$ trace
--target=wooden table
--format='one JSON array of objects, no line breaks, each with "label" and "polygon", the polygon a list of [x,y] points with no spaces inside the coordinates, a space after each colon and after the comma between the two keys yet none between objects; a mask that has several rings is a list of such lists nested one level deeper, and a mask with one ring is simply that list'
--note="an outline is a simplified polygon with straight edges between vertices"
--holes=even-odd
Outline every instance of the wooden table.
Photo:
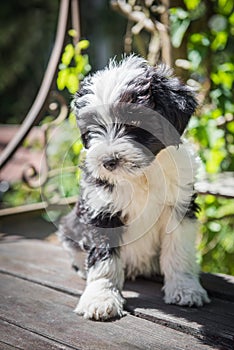
[{"label": "wooden table", "polygon": [[108,322],[97,322],[84,319],[72,312],[86,284],[71,269],[68,257],[60,246],[39,240],[10,240],[0,242],[0,271],[1,275],[0,294],[0,350],[21,349],[25,350],[80,349],[163,349],[167,350],[180,349],[200,350],[205,349],[234,349],[234,277],[229,276],[202,274],[203,285],[207,288],[213,302],[200,309],[165,305],[162,300],[161,283],[157,281],[138,279],[134,282],[126,282],[123,294],[127,300],[126,308],[129,314],[121,319]]}]

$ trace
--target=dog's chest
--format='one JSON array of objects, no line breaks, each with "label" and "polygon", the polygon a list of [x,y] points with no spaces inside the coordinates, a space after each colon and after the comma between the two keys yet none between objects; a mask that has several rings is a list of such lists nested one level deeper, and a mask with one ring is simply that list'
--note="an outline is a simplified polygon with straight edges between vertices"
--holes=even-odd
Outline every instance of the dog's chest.
[{"label": "dog's chest", "polygon": [[156,190],[143,180],[138,183],[132,185],[132,191],[131,200],[122,212],[123,217],[126,225],[122,239],[121,246],[121,258],[124,264],[127,278],[134,278],[138,275],[150,276],[151,274],[160,273],[159,264],[160,238],[160,234],[163,225],[162,218],[162,210],[166,211],[162,203],[162,196]]},{"label": "dog's chest", "polygon": [[[125,232],[123,243],[120,248],[121,255],[121,259],[125,270],[126,277],[132,279],[139,275],[143,275],[148,277],[154,274],[159,274],[160,272],[159,262],[160,242],[159,235],[160,237],[160,232],[154,228],[149,231],[142,236],[141,237],[137,237],[135,241],[131,241],[132,233]],[[136,230],[135,234],[138,236],[138,232]]]}]

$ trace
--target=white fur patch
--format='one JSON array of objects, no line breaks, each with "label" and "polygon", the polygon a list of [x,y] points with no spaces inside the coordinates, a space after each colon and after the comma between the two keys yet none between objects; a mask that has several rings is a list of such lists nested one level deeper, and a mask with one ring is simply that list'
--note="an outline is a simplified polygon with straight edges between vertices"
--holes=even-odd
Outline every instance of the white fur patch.
[{"label": "white fur patch", "polygon": [[100,278],[104,278],[110,280],[112,284],[115,288],[122,289],[124,281],[124,273],[122,261],[115,255],[113,255],[108,259],[103,261],[99,261],[93,266],[88,270],[87,284],[89,284],[96,280]]},{"label": "white fur patch", "polygon": [[74,312],[84,316],[86,318],[98,320],[104,320],[115,317],[120,317],[124,315],[123,307],[124,301],[119,291],[108,279],[100,278],[99,280],[93,281],[87,285],[85,290],[81,297],[79,302]]},{"label": "white fur patch", "polygon": [[198,280],[197,276],[191,275],[185,273],[183,274],[175,273],[172,279],[166,282],[163,288],[164,294],[165,292],[164,301],[168,304],[175,304],[183,306],[195,306],[200,307],[205,303],[209,303],[210,301],[207,294],[205,290],[200,284]]},{"label": "white fur patch", "polygon": [[[114,60],[110,62],[109,66],[103,70],[99,71],[93,75],[87,85],[91,93],[87,94],[79,99],[81,104],[84,98],[84,102],[88,102],[90,106],[95,106],[95,108],[102,108],[102,116],[104,120],[105,118],[107,123],[109,122],[108,113],[109,105],[113,104],[119,99],[121,92],[125,90],[128,87],[129,83],[142,76],[145,70],[146,69],[141,66],[147,62],[143,59],[133,55],[125,58],[121,63],[122,64],[117,64]],[[88,111],[89,107],[82,108],[82,113]],[[105,105],[107,107],[105,110]]]}]

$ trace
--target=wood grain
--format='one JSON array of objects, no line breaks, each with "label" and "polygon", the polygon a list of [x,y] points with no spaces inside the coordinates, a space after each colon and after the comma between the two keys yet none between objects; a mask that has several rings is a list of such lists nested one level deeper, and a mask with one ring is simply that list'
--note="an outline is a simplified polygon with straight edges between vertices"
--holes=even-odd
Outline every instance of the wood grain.
[{"label": "wood grain", "polygon": [[102,323],[85,320],[72,312],[85,285],[85,281],[81,280],[71,269],[68,257],[61,247],[38,240],[20,240],[15,242],[0,244],[0,257],[1,283],[0,287],[1,305],[1,318],[4,322],[4,332],[0,327],[0,333],[6,334],[6,325],[9,330],[8,338],[4,338],[0,335],[0,341],[4,342],[6,350],[18,345],[12,341],[14,332],[22,334],[23,343],[38,342],[38,349],[43,348],[43,341],[49,344],[45,348],[62,346],[66,349],[184,349],[189,345],[190,349],[232,349],[234,342],[234,304],[232,300],[234,293],[233,276],[215,276],[207,274],[202,275],[203,284],[212,292],[218,297],[212,298],[212,303],[202,308],[188,308],[164,304],[161,290],[162,282],[140,279],[126,283],[123,294],[127,300],[127,309],[130,314],[120,320],[113,322]]},{"label": "wood grain", "polygon": [[13,349],[32,350],[32,349],[39,350],[68,350],[73,348],[66,346],[60,344],[55,341],[52,341],[46,338],[31,331],[25,329],[20,326],[17,326],[6,321],[0,320],[0,330],[1,334],[0,347],[1,350]]},{"label": "wood grain", "polygon": [[27,281],[11,276],[1,275],[1,292],[2,298],[1,313],[1,317],[4,321],[23,328],[28,332],[31,332],[52,342],[56,342],[68,348],[81,349],[164,349],[178,349],[177,344],[186,344],[190,343],[193,349],[211,349],[209,346],[191,336],[151,322],[129,315],[119,320],[112,322],[95,322],[84,319],[71,312],[77,302],[77,298],[51,289],[44,286],[36,285],[32,282]]}]

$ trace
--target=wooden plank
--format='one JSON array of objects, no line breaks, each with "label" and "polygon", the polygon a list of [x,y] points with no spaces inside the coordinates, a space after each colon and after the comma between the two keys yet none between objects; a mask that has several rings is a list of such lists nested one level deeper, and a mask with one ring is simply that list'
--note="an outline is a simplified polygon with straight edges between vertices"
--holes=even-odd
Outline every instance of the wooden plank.
[{"label": "wooden plank", "polygon": [[85,285],[85,281],[78,277],[71,267],[71,264],[67,254],[61,246],[57,246],[40,240],[17,240],[19,241],[8,243],[0,243],[0,271],[9,273],[20,277],[32,281],[78,296],[81,295]]},{"label": "wooden plank", "polygon": [[[162,302],[162,292],[158,287],[159,285],[152,282],[139,279],[134,282],[136,283],[126,283],[124,295],[127,299],[127,308],[132,314],[163,325],[200,337],[201,336],[212,342],[232,348],[234,343],[234,303],[229,301],[213,298],[211,303],[201,308],[195,308],[181,307],[174,305],[168,305]],[[128,291],[135,293],[135,297],[128,297]]]},{"label": "wooden plank", "polygon": [[18,350],[24,350],[16,346],[12,346],[8,344],[3,342],[0,340],[0,349],[3,350],[16,350],[20,349]]},{"label": "wooden plank", "polygon": [[195,187],[196,190],[201,194],[210,194],[215,196],[219,196],[229,198],[234,198],[234,172],[225,172],[218,174],[214,180],[213,181],[207,180],[206,179],[196,182]]},{"label": "wooden plank", "polygon": [[62,345],[54,341],[52,341],[30,331],[23,329],[23,328],[2,320],[0,320],[0,333],[1,337],[0,342],[0,350],[15,349],[30,350],[34,349],[39,350],[68,350],[73,348],[66,346]]},{"label": "wooden plank", "polygon": [[96,322],[84,319],[71,312],[77,302],[77,298],[25,280],[3,274],[1,277],[1,318],[6,322],[19,326],[27,331],[48,339],[52,342],[56,342],[68,347],[76,349],[154,349],[185,349],[188,343],[193,350],[210,350],[214,348],[205,342],[194,337],[148,321],[129,315],[119,320],[112,322]]},{"label": "wooden plank", "polygon": [[[169,327],[175,329],[203,338],[210,339],[229,346],[233,339],[234,329],[233,308],[234,304],[226,301],[213,298],[211,304],[199,309],[173,306],[164,304],[161,290],[162,284],[150,281],[142,280],[139,279],[134,282],[126,282],[124,295],[127,299],[127,305],[128,309],[132,314]],[[84,287],[85,283],[72,271],[66,254],[61,247],[39,241],[24,240],[13,243],[8,243],[0,244],[1,269],[5,272],[64,292],[73,295],[80,295]],[[214,276],[207,274],[203,274],[203,281],[207,281],[207,287],[216,288],[216,294],[222,298],[232,299],[234,293],[233,277],[223,276]]]}]

